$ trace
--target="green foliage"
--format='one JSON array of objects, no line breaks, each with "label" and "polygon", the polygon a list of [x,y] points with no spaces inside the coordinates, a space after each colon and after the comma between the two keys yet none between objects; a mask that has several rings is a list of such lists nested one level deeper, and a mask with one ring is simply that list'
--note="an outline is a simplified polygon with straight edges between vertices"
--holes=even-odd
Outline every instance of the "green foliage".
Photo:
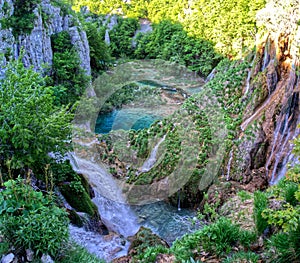
[{"label": "green foliage", "polygon": [[242,202],[243,202],[252,198],[252,196],[249,192],[242,190],[237,193],[237,194],[240,198]]},{"label": "green foliage", "polygon": [[30,186],[26,184],[20,178],[15,181],[11,180],[4,183],[5,189],[0,192],[0,230],[6,240],[17,249],[24,249],[31,248],[36,254],[47,253],[53,256],[57,253],[63,243],[67,241],[68,237],[68,222],[67,213],[54,205],[52,200],[48,197],[43,196],[42,192],[35,192]]},{"label": "green foliage", "polygon": [[[160,252],[158,251],[167,251],[167,248],[166,243],[161,240],[157,235],[153,234],[151,230],[147,228],[143,227],[141,227],[131,244],[131,248],[135,248],[134,249],[131,255],[138,259],[138,262],[145,262],[143,263],[150,262],[154,259],[153,263],[155,261],[154,257]],[[151,261],[146,261],[149,260]]]},{"label": "green foliage", "polygon": [[3,242],[3,239],[0,243],[0,255],[3,255],[8,254],[9,250],[10,247],[8,246],[10,245],[9,242]]},{"label": "green foliage", "polygon": [[58,105],[70,104],[68,103],[74,104],[83,93],[85,90],[89,82],[89,78],[81,67],[78,55],[74,47],[71,43],[71,39],[69,34],[66,30],[51,36],[51,40],[52,48],[54,53],[53,57],[52,74],[53,83],[55,86],[53,89],[56,98],[55,103]]},{"label": "green foliage", "polygon": [[0,21],[2,26],[2,28],[12,28],[12,31],[15,38],[22,34],[27,34],[31,33],[31,32],[34,27],[34,21],[36,20],[36,16],[33,11],[41,2],[41,0],[17,0],[13,2],[14,7],[14,11],[11,17],[4,18]]},{"label": "green foliage", "polygon": [[74,243],[70,243],[72,244],[68,244],[66,248],[64,248],[62,252],[62,256],[58,258],[59,259],[55,262],[66,263],[106,263],[102,260],[100,260],[95,256],[89,253],[88,253],[86,249]]},{"label": "green foliage", "polygon": [[[261,231],[268,224],[274,228],[276,232],[270,239],[269,246],[269,256],[272,262],[299,262],[300,258],[300,185],[299,166],[295,164],[294,168],[290,168],[286,175],[286,178],[282,179],[278,184],[273,186],[268,189],[268,196],[269,200],[266,200],[267,194],[258,192],[254,194],[258,199],[258,205],[254,206],[262,223]],[[294,152],[297,157],[299,154],[299,146],[300,144],[299,137],[294,141],[295,147]]]},{"label": "green foliage", "polygon": [[214,50],[213,45],[209,42],[202,39],[198,39],[190,37],[179,23],[173,23],[167,20],[168,21],[162,21],[158,24],[153,24],[153,31],[143,35],[141,34],[137,39],[137,46],[135,51],[135,55],[138,58],[160,58],[165,60],[172,61],[186,65],[187,67],[203,76],[207,76],[216,65],[217,65],[221,58]]},{"label": "green foliage", "polygon": [[208,198],[208,193],[204,194],[203,200],[205,203],[202,211],[197,214],[198,219],[202,220],[203,219],[207,219],[211,221],[214,221],[218,219],[219,217],[218,211],[217,210],[220,204],[220,200],[218,197],[218,192],[215,193],[215,198],[217,201],[211,204],[210,204],[207,202]]},{"label": "green foliage", "polygon": [[256,227],[258,234],[262,234],[265,229],[267,228],[268,224],[267,220],[262,216],[262,214],[263,210],[267,208],[268,202],[267,196],[266,193],[265,193],[258,191],[254,193],[254,209],[253,214]]},{"label": "green foliage", "polygon": [[235,253],[233,255],[229,257],[222,261],[222,263],[245,263],[243,262],[252,263],[257,263],[259,259],[259,256],[253,252],[246,252],[243,251]]},{"label": "green foliage", "polygon": [[[42,77],[31,68],[26,70],[20,60],[9,62],[6,68],[5,77],[0,80],[0,163],[3,169],[8,166],[12,169],[29,168],[33,169],[38,165],[41,169],[49,160],[48,152],[60,152],[63,154],[67,149],[64,140],[68,139],[70,132],[70,126],[69,122],[73,116],[67,112],[67,108],[63,107],[57,109],[53,104],[54,98],[51,87],[47,87],[45,83],[45,78]],[[7,173],[2,169],[2,173]]]},{"label": "green foliage", "polygon": [[299,262],[300,258],[300,229],[298,226],[298,229],[289,233],[278,233],[271,237],[270,244],[271,248],[275,249],[275,255],[274,252],[271,256],[272,260],[272,262],[284,263],[282,262]]},{"label": "green foliage", "polygon": [[175,241],[171,249],[171,250],[175,255],[178,260],[188,260],[190,257],[195,258],[196,255],[202,251],[209,252],[216,255],[220,256],[225,255],[232,251],[233,246],[241,245],[247,247],[254,241],[256,237],[255,233],[243,230],[240,229],[238,225],[232,224],[230,220],[222,217],[217,221],[192,234],[186,235],[181,239]]},{"label": "green foliage", "polygon": [[161,253],[165,254],[169,252],[169,249],[163,246],[159,245],[157,246],[153,246],[147,247],[144,251],[140,253],[135,257],[138,261],[138,262],[143,263],[155,263],[156,261],[157,255]]},{"label": "green foliage", "polygon": [[124,19],[126,18],[118,17],[118,24],[114,26],[112,30],[110,32],[110,40],[111,42],[109,47],[113,56],[117,58],[132,57],[133,53],[134,53],[134,49],[132,45],[132,39],[135,33],[135,32],[139,27],[139,25],[138,20],[130,18]]},{"label": "green foliage", "polygon": [[93,202],[92,202],[88,192],[86,191],[77,175],[73,180],[73,181],[65,183],[64,184],[60,186],[60,190],[63,195],[66,199],[69,204],[75,209],[80,212],[84,212],[90,215],[91,216],[96,216],[97,214],[97,208]]},{"label": "green foliage", "polygon": [[[78,11],[81,6],[87,6],[91,12],[99,14],[113,14],[117,13],[123,16],[141,18],[147,18],[154,23],[158,24],[164,20],[168,20],[182,24],[184,29],[189,36],[198,39],[204,39],[212,43],[217,51],[227,57],[234,57],[241,56],[243,52],[249,51],[253,48],[255,41],[255,35],[257,31],[256,20],[256,12],[265,6],[266,0],[247,1],[243,0],[209,0],[191,1],[187,0],[179,1],[157,0],[134,0],[128,1],[116,0],[112,1],[82,0],[75,0],[74,4]],[[186,48],[182,45],[182,49]]]},{"label": "green foliage", "polygon": [[96,25],[90,22],[86,22],[85,25],[88,40],[90,49],[90,61],[91,67],[95,76],[100,72],[106,70],[111,60],[109,49],[109,48],[103,40],[101,33],[98,31]]}]

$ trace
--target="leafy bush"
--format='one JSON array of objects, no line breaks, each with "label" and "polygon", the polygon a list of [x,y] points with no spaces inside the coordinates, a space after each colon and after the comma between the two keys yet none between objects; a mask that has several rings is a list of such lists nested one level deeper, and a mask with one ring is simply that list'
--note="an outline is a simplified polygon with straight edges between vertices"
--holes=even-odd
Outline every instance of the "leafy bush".
[{"label": "leafy bush", "polygon": [[67,213],[61,209],[55,206],[51,198],[43,195],[41,192],[36,192],[19,178],[16,181],[10,180],[4,183],[5,189],[0,192],[0,230],[7,242],[8,242],[17,249],[21,250],[30,248],[37,254],[46,253],[52,256],[56,254],[61,247],[62,244],[68,240],[68,222]]},{"label": "leafy bush", "polygon": [[257,263],[259,259],[259,256],[252,252],[242,252],[244,251],[235,253],[231,256],[222,261],[222,263],[245,263],[243,262],[252,263]]},{"label": "leafy bush", "polygon": [[267,208],[268,202],[267,196],[265,193],[258,191],[254,193],[254,209],[253,214],[256,227],[258,234],[262,234],[265,229],[267,228],[268,224],[267,220],[262,216],[262,214],[263,210]]},{"label": "leafy bush", "polygon": [[[300,262],[300,183],[300,169],[299,165],[296,165],[292,168],[290,168],[286,175],[286,177],[277,184],[268,189],[269,200],[269,204],[267,207],[266,195],[258,192],[256,194],[260,201],[259,217],[261,218],[264,226],[268,224],[273,227],[275,234],[270,238],[269,247],[269,256],[273,262]],[[299,156],[300,137],[293,141],[295,145],[294,150],[294,155]]]},{"label": "leafy bush", "polygon": [[134,53],[134,49],[132,45],[132,39],[135,33],[139,26],[139,23],[137,19],[127,18],[118,17],[118,22],[110,32],[110,40],[111,42],[109,47],[113,56],[117,58],[128,57],[132,57],[133,53]]},{"label": "leafy bush", "polygon": [[250,193],[246,191],[242,190],[237,193],[237,194],[240,198],[242,202],[243,202],[252,198],[252,197],[251,193]]},{"label": "leafy bush", "polygon": [[272,253],[271,258],[272,256],[272,262],[281,262],[279,263],[288,262],[299,262],[300,258],[300,229],[298,226],[298,229],[289,233],[279,233],[272,236],[270,240],[270,244],[271,248],[275,249],[275,253]]},{"label": "leafy bush", "polygon": [[219,220],[212,224],[204,227],[203,229],[196,232],[192,234],[184,236],[182,239],[175,241],[171,249],[171,250],[175,255],[177,259],[182,260],[188,260],[190,257],[195,258],[195,251],[199,253],[203,250],[207,252],[221,256],[227,254],[232,250],[233,246],[237,246],[239,244],[247,247],[255,240],[256,236],[254,233],[248,231],[242,230],[238,226],[234,224],[228,219],[221,217]]},{"label": "leafy bush", "polygon": [[89,78],[81,67],[78,55],[74,47],[71,43],[71,39],[69,34],[66,30],[51,36],[51,41],[53,52],[52,79],[55,86],[53,89],[56,99],[55,103],[58,105],[71,103],[72,104],[83,94],[89,81]]},{"label": "leafy bush", "polygon": [[137,47],[135,51],[135,56],[138,58],[159,58],[183,64],[187,66],[187,67],[203,76],[207,76],[220,60],[222,57],[215,52],[211,43],[202,39],[196,39],[189,36],[184,30],[181,24],[165,20],[157,24],[153,24],[153,31],[146,34],[140,34],[137,39]]},{"label": "leafy bush", "polygon": [[109,49],[105,42],[104,42],[102,37],[96,26],[92,23],[90,22],[86,22],[85,25],[88,40],[90,49],[90,62],[93,73],[95,76],[100,72],[105,70],[108,68],[108,64],[111,60]]},{"label": "leafy bush", "polygon": [[158,245],[160,246],[149,247],[143,252],[134,257],[138,259],[138,262],[143,263],[152,263],[156,262],[157,255],[160,253],[164,253],[165,254],[169,252],[169,249],[165,247]]},{"label": "leafy bush", "polygon": [[[2,176],[5,172],[3,168],[8,165],[12,170],[21,169],[26,172],[29,166],[35,173],[35,168],[42,169],[49,161],[49,152],[59,152],[63,155],[67,148],[65,141],[69,139],[70,131],[70,122],[72,116],[66,107],[56,108],[53,103],[54,97],[51,88],[46,85],[46,79],[32,69],[33,68],[26,69],[20,60],[10,62],[6,67],[5,76],[0,79],[0,153],[0,164],[2,171]],[[17,170],[16,175],[20,174]]]}]

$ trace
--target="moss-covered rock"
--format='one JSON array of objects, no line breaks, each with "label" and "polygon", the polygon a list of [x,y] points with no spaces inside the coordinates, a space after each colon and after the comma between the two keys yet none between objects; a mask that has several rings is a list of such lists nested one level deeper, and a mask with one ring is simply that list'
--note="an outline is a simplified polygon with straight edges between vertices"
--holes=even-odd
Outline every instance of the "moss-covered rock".
[{"label": "moss-covered rock", "polygon": [[72,184],[73,182],[69,183],[66,183],[61,186],[60,185],[60,190],[63,195],[71,206],[79,212],[84,212],[90,215],[90,216],[94,216],[98,214],[97,208],[95,204],[91,201],[91,199],[89,195],[82,186],[80,183],[82,189],[78,190],[77,191],[75,187],[74,189],[74,184]]},{"label": "moss-covered rock", "polygon": [[137,233],[131,238],[132,242],[129,249],[129,254],[130,256],[139,255],[145,252],[146,249],[150,247],[158,246],[162,246],[168,248],[169,246],[165,241],[155,234],[149,229],[144,227],[141,227]]}]

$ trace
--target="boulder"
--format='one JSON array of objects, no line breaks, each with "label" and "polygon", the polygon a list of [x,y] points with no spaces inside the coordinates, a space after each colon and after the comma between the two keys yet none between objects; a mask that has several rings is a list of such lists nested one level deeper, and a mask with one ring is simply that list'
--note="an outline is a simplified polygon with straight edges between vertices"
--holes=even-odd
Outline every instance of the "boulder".
[{"label": "boulder", "polygon": [[10,253],[2,257],[1,262],[2,263],[12,263],[15,257],[16,256],[12,253]]}]

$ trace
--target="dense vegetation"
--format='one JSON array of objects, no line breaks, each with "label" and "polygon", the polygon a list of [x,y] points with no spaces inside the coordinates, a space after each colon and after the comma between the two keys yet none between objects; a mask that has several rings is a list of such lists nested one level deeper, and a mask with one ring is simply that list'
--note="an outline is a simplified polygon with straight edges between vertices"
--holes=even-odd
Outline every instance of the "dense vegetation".
[{"label": "dense vegetation", "polygon": [[155,23],[159,23],[164,20],[168,20],[181,23],[185,31],[192,37],[198,39],[204,39],[213,43],[217,51],[224,55],[231,57],[241,56],[242,53],[253,48],[255,40],[256,28],[256,18],[255,20],[256,11],[264,7],[265,0],[246,1],[242,0],[228,1],[215,0],[203,1],[178,1],[156,0],[147,1],[143,0],[125,1],[120,0],[108,1],[86,0],[75,0],[74,4],[77,11],[83,6],[87,6],[91,12],[98,14],[123,14],[128,17],[135,18],[146,18]]},{"label": "dense vegetation", "polygon": [[[145,185],[168,176],[174,171],[185,148],[181,139],[190,135],[192,130],[197,139],[189,149],[195,163],[188,181],[180,193],[183,206],[198,205],[202,200],[207,201],[207,195],[199,191],[199,182],[206,171],[207,159],[215,154],[220,143],[213,134],[222,126],[229,132],[223,141],[227,152],[234,144],[245,107],[249,100],[255,100],[261,90],[256,89],[251,98],[245,99],[241,88],[251,67],[252,55],[240,60],[235,60],[253,49],[257,31],[256,14],[265,4],[264,0],[245,1],[241,0],[178,1],[156,0],[107,1],[85,0],[63,1],[53,0],[52,3],[60,7],[65,14],[72,14],[67,4],[73,4],[75,9],[86,5],[92,13],[75,14],[74,23],[87,33],[93,79],[106,70],[111,70],[113,63],[136,59],[163,59],[184,65],[204,78],[214,69],[214,78],[203,87],[207,92],[190,97],[174,115],[156,122],[148,129],[128,132],[128,151],[134,151],[139,159],[146,159],[154,142],[163,138],[166,152],[157,162],[155,169],[140,174],[135,167],[129,166],[125,179],[128,184]],[[70,164],[59,160],[70,148],[72,114],[81,95],[86,91],[91,79],[81,67],[79,58],[67,30],[52,35],[53,65],[43,76],[22,64],[22,56],[17,60],[8,62],[0,82],[0,227],[1,236],[0,254],[5,254],[13,250],[19,258],[24,257],[26,249],[31,249],[38,260],[43,253],[51,255],[58,262],[99,262],[76,244],[69,243],[68,229],[69,219],[78,225],[83,223],[74,210],[66,212],[54,193],[55,189],[60,191],[72,207],[89,215],[92,220],[101,220],[97,209],[91,201],[90,188],[85,178],[72,170]],[[205,203],[197,220],[206,220],[203,228],[178,240],[169,248],[157,244],[156,240],[147,240],[142,231],[142,241],[132,258],[136,262],[155,262],[159,253],[175,255],[177,262],[198,262],[209,255],[222,262],[257,262],[263,260],[273,262],[300,262],[300,169],[297,165],[288,171],[286,178],[265,192],[257,191],[253,195],[243,192],[239,193],[240,197],[254,200],[253,218],[256,228],[248,230],[224,217],[219,215],[219,200],[213,204]],[[10,28],[17,39],[21,34],[29,34],[33,28],[36,15],[34,11],[40,4],[39,0],[26,1],[16,0],[14,4],[14,11],[11,15],[6,1],[2,7],[5,15],[0,21],[2,28]],[[130,83],[112,94],[100,110],[106,112],[147,96],[149,106],[159,95],[159,90]],[[215,128],[211,126],[210,114],[199,107],[200,96],[207,96],[215,99],[223,117]],[[118,14],[117,23],[109,32],[110,44],[103,42],[107,25],[101,22],[105,14]],[[101,158],[111,164],[117,159],[117,155],[113,148],[110,135],[105,135],[102,139],[109,151]],[[146,18],[153,22],[151,32],[134,35],[140,27],[139,18]],[[294,154],[300,156],[300,138],[295,140]],[[285,1],[286,8],[298,5],[297,1]],[[185,127],[184,117],[192,119],[192,127]],[[263,29],[274,30],[275,25],[266,23]],[[57,161],[50,157],[49,153],[57,153]],[[102,95],[96,86],[95,92],[98,97]],[[258,75],[255,81],[259,82],[262,76]],[[170,202],[177,203],[172,196]],[[263,239],[264,245],[258,245]]]}]

